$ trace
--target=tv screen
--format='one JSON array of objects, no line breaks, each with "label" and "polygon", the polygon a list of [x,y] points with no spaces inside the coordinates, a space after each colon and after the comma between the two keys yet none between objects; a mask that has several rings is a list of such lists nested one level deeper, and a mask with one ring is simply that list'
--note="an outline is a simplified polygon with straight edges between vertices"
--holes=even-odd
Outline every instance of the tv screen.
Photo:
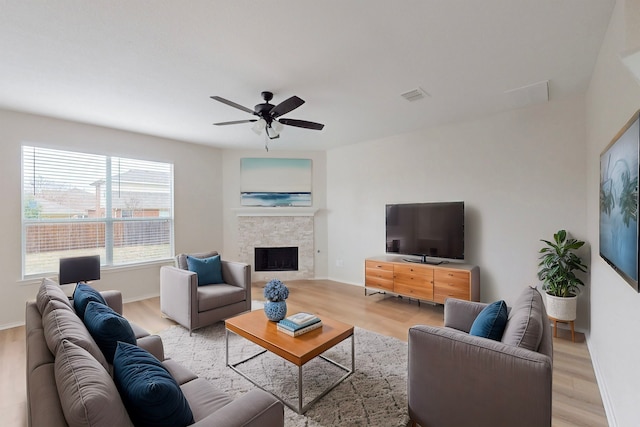
[{"label": "tv screen", "polygon": [[464,259],[464,202],[434,202],[432,203],[397,204],[386,204],[386,252],[399,254],[420,256],[422,262],[428,262],[427,258]]},{"label": "tv screen", "polygon": [[640,111],[635,113],[602,153],[600,159],[600,195],[599,250],[600,256],[620,274],[634,289],[638,292],[638,259],[639,255],[638,212],[638,190],[640,135]]}]

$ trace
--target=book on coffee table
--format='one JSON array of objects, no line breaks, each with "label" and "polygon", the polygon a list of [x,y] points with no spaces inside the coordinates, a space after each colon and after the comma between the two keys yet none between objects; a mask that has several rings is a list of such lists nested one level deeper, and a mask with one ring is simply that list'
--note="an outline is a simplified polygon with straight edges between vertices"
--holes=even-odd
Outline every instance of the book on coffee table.
[{"label": "book on coffee table", "polygon": [[[290,330],[295,330],[306,327],[310,325],[314,324],[320,321],[320,318],[314,315],[309,315],[304,317],[300,317],[296,318],[297,315],[293,315],[279,321],[278,324],[283,326]],[[308,314],[304,313],[306,315]]]},{"label": "book on coffee table", "polygon": [[286,320],[288,320],[299,325],[311,323],[311,321],[317,319],[317,318],[318,317],[313,314],[304,312],[300,312],[286,317]]},{"label": "book on coffee table", "polygon": [[282,332],[288,335],[295,337],[302,335],[306,333],[322,327],[322,323],[319,318],[317,321],[307,326],[295,329],[291,329],[283,325],[279,322],[277,326],[278,331]]}]

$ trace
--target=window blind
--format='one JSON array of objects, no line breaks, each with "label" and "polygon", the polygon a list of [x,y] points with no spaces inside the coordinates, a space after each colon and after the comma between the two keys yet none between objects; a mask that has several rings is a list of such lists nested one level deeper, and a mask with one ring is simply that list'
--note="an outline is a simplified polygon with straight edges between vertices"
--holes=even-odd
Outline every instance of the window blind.
[{"label": "window blind", "polygon": [[23,276],[57,272],[59,258],[100,254],[102,265],[113,266],[139,263],[169,258],[173,255],[173,164],[28,146],[22,146],[23,190],[22,216],[23,256]]}]

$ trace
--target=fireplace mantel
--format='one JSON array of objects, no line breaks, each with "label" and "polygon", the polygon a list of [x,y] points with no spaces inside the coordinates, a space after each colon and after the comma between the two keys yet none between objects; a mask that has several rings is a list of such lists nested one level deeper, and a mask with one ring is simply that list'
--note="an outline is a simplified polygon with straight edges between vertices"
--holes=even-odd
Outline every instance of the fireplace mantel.
[{"label": "fireplace mantel", "polygon": [[248,217],[271,216],[281,217],[286,216],[315,216],[318,209],[314,208],[296,207],[245,207],[239,208],[232,209],[238,217]]}]

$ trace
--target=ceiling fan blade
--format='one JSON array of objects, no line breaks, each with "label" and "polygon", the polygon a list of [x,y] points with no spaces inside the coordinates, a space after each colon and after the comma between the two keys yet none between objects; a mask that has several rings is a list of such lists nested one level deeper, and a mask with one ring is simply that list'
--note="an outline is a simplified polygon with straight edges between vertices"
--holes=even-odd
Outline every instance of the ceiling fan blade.
[{"label": "ceiling fan blade", "polygon": [[218,101],[225,104],[251,114],[254,114],[254,110],[248,108],[226,99],[218,96],[211,96],[210,98]]},{"label": "ceiling fan blade", "polygon": [[289,112],[297,108],[306,102],[297,96],[293,96],[277,105],[270,110],[271,117],[276,118]]},{"label": "ceiling fan blade", "polygon": [[244,120],[230,121],[224,122],[214,123],[214,125],[222,126],[223,125],[229,125],[247,123],[251,122],[255,122],[259,119],[246,119],[248,120]]},{"label": "ceiling fan blade", "polygon": [[283,118],[278,121],[285,125],[293,126],[308,129],[319,130],[323,130],[324,124],[317,123],[303,120],[300,120]]}]

